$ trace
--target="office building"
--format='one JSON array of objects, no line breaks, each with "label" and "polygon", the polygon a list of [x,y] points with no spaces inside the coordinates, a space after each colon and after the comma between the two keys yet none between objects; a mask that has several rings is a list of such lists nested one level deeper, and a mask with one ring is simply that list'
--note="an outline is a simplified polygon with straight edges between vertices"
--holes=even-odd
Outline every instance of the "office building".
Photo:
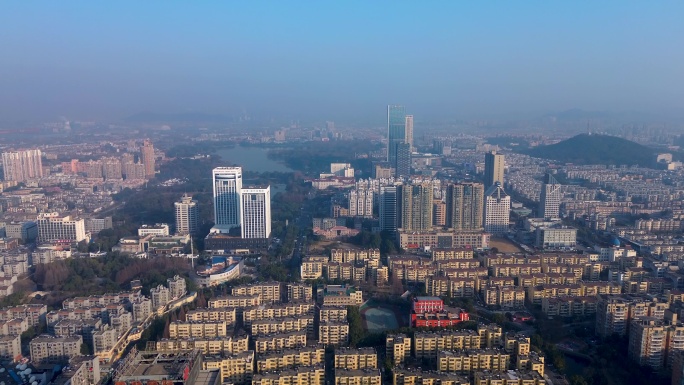
[{"label": "office building", "polygon": [[483,226],[483,209],[484,187],[481,183],[461,183],[457,184],[450,184],[447,189],[447,218],[446,222],[448,226],[455,230],[481,230]]},{"label": "office building", "polygon": [[242,167],[218,167],[212,170],[214,206],[214,220],[215,224],[212,231],[222,233],[227,232],[232,228],[240,226],[241,222],[240,195],[242,188]]},{"label": "office building", "polygon": [[488,188],[485,194],[485,200],[484,227],[486,232],[495,235],[502,235],[508,232],[510,217],[510,196],[504,191],[502,186],[499,182],[495,182],[495,184]]},{"label": "office building", "polygon": [[4,176],[5,181],[25,182],[31,179],[39,178],[43,176],[42,163],[42,155],[41,150],[37,149],[25,150],[14,152],[8,152],[2,153],[2,160]]},{"label": "office building", "polygon": [[175,202],[176,233],[180,235],[190,234],[191,235],[197,234],[199,227],[199,215],[198,202],[192,199],[192,195],[184,194],[179,202]]},{"label": "office building", "polygon": [[58,213],[45,213],[38,216],[36,222],[38,229],[38,238],[40,242],[67,241],[72,241],[79,242],[86,239],[85,227],[85,223],[83,219],[72,219],[70,216],[60,217]]},{"label": "office building", "polygon": [[485,154],[485,188],[489,188],[497,182],[499,182],[503,187],[504,183],[504,171],[505,167],[504,160],[504,155],[495,153],[497,151],[493,151]]},{"label": "office building", "polygon": [[411,148],[410,144],[406,143],[398,143],[396,146],[396,161],[394,165],[395,173],[395,177],[407,177],[411,175]]},{"label": "office building", "polygon": [[371,218],[373,217],[373,207],[374,193],[372,189],[362,188],[351,189],[349,193],[349,216]]},{"label": "office building", "polygon": [[169,225],[164,223],[158,223],[154,225],[147,225],[143,224],[138,230],[138,236],[142,238],[149,235],[158,236],[170,236]]},{"label": "office building", "polygon": [[145,140],[141,149],[141,153],[142,163],[144,166],[145,172],[145,176],[149,178],[154,176],[155,172],[155,162],[154,147],[150,140]]},{"label": "office building", "polygon": [[561,186],[551,174],[547,173],[544,177],[542,186],[538,211],[538,217],[548,219],[558,218],[560,215],[560,203],[562,196]]},{"label": "office building", "polygon": [[400,228],[404,231],[422,231],[431,229],[433,221],[433,195],[432,184],[429,182],[424,182],[420,184],[406,184],[401,186],[401,199],[400,203],[401,209],[401,221]]},{"label": "office building", "polygon": [[241,207],[241,221],[242,219],[241,232],[242,238],[269,238],[271,231],[271,203],[270,186],[264,187],[255,187],[242,189],[240,193]]},{"label": "office building", "polygon": [[406,115],[404,106],[396,105],[388,105],[387,110],[388,143],[388,147],[387,151],[388,157],[387,159],[390,165],[394,166],[396,163],[397,145],[406,142]]},{"label": "office building", "polygon": [[379,205],[380,231],[387,231],[393,234],[396,232],[398,224],[397,222],[398,218],[397,195],[398,186],[380,186]]},{"label": "office building", "polygon": [[413,132],[414,122],[413,115],[406,115],[405,118],[405,142],[410,145],[409,146],[409,152],[413,152],[415,148],[414,145],[413,136]]}]

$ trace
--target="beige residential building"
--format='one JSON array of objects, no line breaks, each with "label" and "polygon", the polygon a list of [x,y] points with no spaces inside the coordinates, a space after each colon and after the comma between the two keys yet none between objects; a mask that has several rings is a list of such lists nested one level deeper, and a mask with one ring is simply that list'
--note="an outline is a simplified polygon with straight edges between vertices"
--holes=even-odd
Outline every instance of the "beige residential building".
[{"label": "beige residential building", "polygon": [[319,343],[326,345],[346,346],[349,338],[349,324],[346,322],[338,322],[331,321],[327,322],[320,322],[319,327]]},{"label": "beige residential building", "polygon": [[344,306],[357,306],[363,303],[362,291],[358,290],[353,286],[343,285],[327,285],[324,287],[317,290],[317,297],[319,304],[323,305]]},{"label": "beige residential building", "polygon": [[230,307],[243,308],[252,306],[256,306],[261,304],[260,295],[242,295],[238,296],[224,296],[215,298],[208,301],[208,308],[226,308]]},{"label": "beige residential building", "polygon": [[411,353],[411,338],[404,334],[389,334],[386,338],[386,356],[393,362],[394,366],[398,365],[406,361],[410,357]]},{"label": "beige residential building", "polygon": [[335,368],[335,385],[381,385],[382,380],[380,370],[378,369],[343,369]]},{"label": "beige residential building", "polygon": [[341,348],[335,349],[334,356],[334,365],[336,369],[347,369],[351,370],[366,369],[378,369],[378,358],[377,353],[374,348],[367,347],[369,348]]},{"label": "beige residential building", "polygon": [[313,300],[313,289],[311,285],[303,283],[287,283],[287,302],[298,301],[302,301],[309,302]]},{"label": "beige residential building", "polygon": [[288,348],[298,348],[306,346],[307,340],[307,335],[306,331],[294,331],[296,332],[279,333],[263,336],[258,336],[254,338],[256,352],[259,354],[267,352],[278,351]]},{"label": "beige residential building", "polygon": [[323,365],[315,365],[317,366],[300,368],[298,370],[288,369],[285,370],[272,372],[255,374],[252,381],[252,385],[324,385],[325,381],[325,370]]},{"label": "beige residential building", "polygon": [[668,302],[658,302],[651,297],[640,295],[632,295],[624,294],[616,296],[599,295],[599,299],[596,312],[596,332],[599,336],[606,337],[612,334],[626,335],[628,331],[629,323],[634,319],[638,317],[651,317],[662,320],[665,316],[665,312],[669,307]]},{"label": "beige residential building", "polygon": [[262,335],[266,335],[274,333],[279,333],[304,330],[311,336],[314,330],[314,317],[313,310],[307,314],[301,315],[294,317],[288,317],[273,319],[268,319],[256,320],[251,322],[251,332],[252,336]]},{"label": "beige residential building", "polygon": [[196,338],[190,339],[163,339],[154,343],[156,347],[152,350],[165,351],[171,351],[173,352],[185,350],[199,350],[205,355],[225,355],[225,356],[242,353],[248,350],[249,337],[245,332],[242,335],[207,339]]},{"label": "beige residential building", "polygon": [[253,380],[254,372],[254,365],[255,355],[254,351],[249,350],[241,353],[229,356],[205,356],[202,361],[202,369],[207,370],[220,370],[221,383],[249,384]]},{"label": "beige residential building", "polygon": [[264,283],[259,283],[244,285],[233,287],[231,293],[233,296],[256,295],[260,295],[261,299],[261,303],[266,303],[281,302],[281,282],[266,282]]},{"label": "beige residential building", "polygon": [[175,321],[170,323],[169,328],[169,334],[171,339],[206,338],[214,338],[227,336],[228,324],[224,321]]},{"label": "beige residential building", "polygon": [[504,310],[508,310],[523,309],[525,306],[526,293],[524,288],[520,287],[506,286],[486,286],[483,290],[485,304],[489,306],[497,306]]},{"label": "beige residential building", "polygon": [[477,331],[480,337],[480,348],[484,349],[485,348],[491,349],[492,348],[497,348],[503,346],[504,340],[504,335],[501,327],[498,324],[493,323],[489,324],[479,324],[477,327]]},{"label": "beige residential building", "polygon": [[544,385],[548,382],[540,374],[535,371],[523,370],[510,370],[506,371],[477,371],[474,376],[473,385]]},{"label": "beige residential building", "polygon": [[507,370],[511,361],[511,356],[502,350],[496,349],[473,349],[475,350],[447,351],[439,351],[437,357],[437,370],[444,372],[470,372],[480,370],[494,370],[498,371]]},{"label": "beige residential building", "polygon": [[522,334],[508,334],[505,336],[504,347],[504,351],[508,352],[517,356],[524,356],[530,354],[530,349],[531,345],[530,338]]},{"label": "beige residential building", "polygon": [[250,327],[254,321],[263,320],[271,320],[289,317],[295,317],[304,316],[312,313],[315,306],[313,302],[297,301],[282,304],[264,305],[255,306],[243,309],[242,314],[244,325]]},{"label": "beige residential building", "polygon": [[475,349],[480,347],[480,336],[477,332],[470,330],[458,330],[454,331],[428,332],[416,332],[414,335],[414,348],[416,359],[429,358],[436,359],[438,352],[442,350],[469,349]]},{"label": "beige residential building", "polygon": [[189,311],[186,315],[186,321],[205,322],[224,322],[229,325],[235,324],[236,320],[236,308],[233,307],[229,308],[202,308]]},{"label": "beige residential building", "polygon": [[316,257],[303,257],[300,268],[300,279],[304,281],[311,280],[315,280],[323,276],[324,266],[327,262],[327,258],[323,257],[322,258]]},{"label": "beige residential building", "polygon": [[345,322],[347,319],[347,308],[344,306],[339,306],[325,305],[320,307],[319,313],[319,317],[320,321],[329,322],[327,321]]},{"label": "beige residential building", "polygon": [[428,276],[426,279],[426,286],[427,294],[432,296],[449,297],[473,297],[477,291],[477,278],[457,278]]},{"label": "beige residential building", "polygon": [[460,259],[458,260],[467,259],[474,259],[473,248],[435,248],[431,250],[432,254],[432,260],[436,261],[447,260]]},{"label": "beige residential building", "polygon": [[471,385],[471,384],[467,376],[455,373],[444,373],[436,371],[423,370],[419,368],[407,368],[397,367],[392,370],[393,378],[393,385]]},{"label": "beige residential building", "polygon": [[13,362],[17,357],[21,355],[21,342],[20,335],[15,335],[11,336],[10,335],[6,336],[0,336],[0,358]]},{"label": "beige residential building", "polygon": [[38,363],[65,363],[71,358],[81,354],[81,346],[83,342],[82,336],[56,337],[45,335],[41,335],[30,341],[29,345],[32,361]]},{"label": "beige residential building", "polygon": [[531,351],[529,355],[523,355],[517,356],[516,361],[516,369],[521,370],[526,370],[535,371],[542,376],[544,376],[545,359],[543,355],[540,355],[533,351]]},{"label": "beige residential building", "polygon": [[325,351],[324,347],[320,345],[290,349],[284,349],[280,351],[263,353],[258,355],[256,364],[257,372],[260,373],[286,369],[294,369],[300,367],[309,367],[324,364],[325,358]]},{"label": "beige residential building", "polygon": [[657,371],[672,364],[672,355],[677,351],[682,351],[684,348],[684,324],[676,323],[676,315],[667,321],[650,317],[638,317],[631,321],[629,335],[629,345],[628,352],[630,359],[643,366],[649,366]]}]

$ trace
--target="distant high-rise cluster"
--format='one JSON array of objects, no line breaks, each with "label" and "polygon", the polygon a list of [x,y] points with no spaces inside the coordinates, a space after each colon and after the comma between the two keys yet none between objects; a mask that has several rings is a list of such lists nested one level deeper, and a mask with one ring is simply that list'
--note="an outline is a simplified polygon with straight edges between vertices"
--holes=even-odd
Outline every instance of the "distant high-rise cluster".
[{"label": "distant high-rise cluster", "polygon": [[410,175],[411,154],[413,147],[413,115],[406,115],[404,106],[396,105],[388,105],[387,115],[388,137],[387,159],[390,166],[395,169],[395,176],[406,176]]},{"label": "distant high-rise cluster", "polygon": [[214,217],[215,223],[212,233],[229,233],[232,228],[241,227],[241,237],[246,239],[269,238],[271,231],[271,208],[270,204],[271,198],[270,186],[260,187],[242,188],[242,167],[219,167],[212,170],[214,198]]},{"label": "distant high-rise cluster", "polygon": [[39,178],[43,176],[41,153],[41,150],[36,149],[11,152],[2,153],[2,157],[4,176],[5,181],[25,182],[31,179]]}]

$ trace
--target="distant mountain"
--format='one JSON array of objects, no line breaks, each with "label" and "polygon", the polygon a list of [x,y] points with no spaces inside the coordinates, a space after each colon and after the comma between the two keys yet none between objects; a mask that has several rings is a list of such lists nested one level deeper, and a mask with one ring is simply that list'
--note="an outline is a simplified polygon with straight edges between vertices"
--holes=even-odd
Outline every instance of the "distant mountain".
[{"label": "distant mountain", "polygon": [[541,158],[553,160],[564,163],[583,164],[631,165],[651,166],[655,160],[655,150],[631,141],[617,137],[593,134],[581,134],[552,145],[536,147],[522,152],[531,156]]},{"label": "distant mountain", "polygon": [[124,120],[128,122],[152,122],[156,123],[165,122],[222,122],[231,121],[230,117],[222,115],[210,114],[196,112],[178,113],[165,113],[141,112],[125,118]]},{"label": "distant mountain", "polygon": [[547,118],[553,118],[559,121],[569,122],[598,121],[608,120],[613,121],[631,121],[629,122],[649,120],[654,118],[651,114],[635,111],[607,112],[609,111],[589,111],[576,108],[547,114],[542,117]]}]

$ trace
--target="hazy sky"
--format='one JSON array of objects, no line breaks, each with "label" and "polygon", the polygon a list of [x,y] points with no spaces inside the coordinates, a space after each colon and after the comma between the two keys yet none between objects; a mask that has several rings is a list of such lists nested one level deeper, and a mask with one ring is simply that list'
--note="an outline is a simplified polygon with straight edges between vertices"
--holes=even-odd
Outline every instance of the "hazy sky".
[{"label": "hazy sky", "polygon": [[339,119],[380,115],[388,103],[405,103],[408,112],[424,116],[460,116],[483,113],[542,112],[579,108],[595,110],[662,112],[681,111],[684,104],[684,2],[680,1],[453,1],[306,1],[204,1],[80,1],[0,1],[0,120],[67,117],[71,119],[123,117],[140,111],[230,113],[246,109],[251,115],[279,115]]}]

